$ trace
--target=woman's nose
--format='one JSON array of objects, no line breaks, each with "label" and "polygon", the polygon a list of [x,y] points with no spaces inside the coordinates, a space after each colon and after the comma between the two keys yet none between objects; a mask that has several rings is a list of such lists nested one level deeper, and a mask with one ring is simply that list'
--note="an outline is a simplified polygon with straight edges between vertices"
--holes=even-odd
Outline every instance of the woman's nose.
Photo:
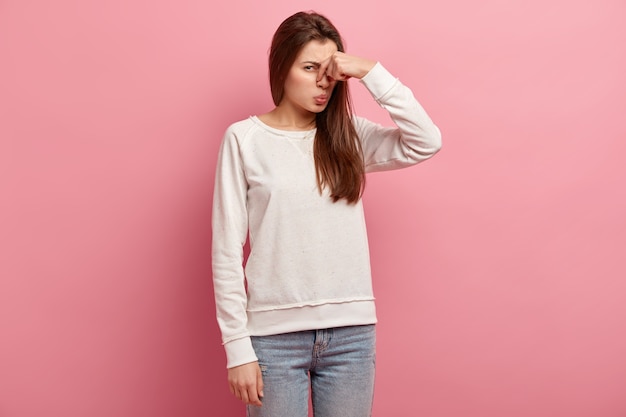
[{"label": "woman's nose", "polygon": [[331,78],[326,74],[324,74],[321,79],[317,82],[318,87],[326,89],[330,84],[331,82]]}]

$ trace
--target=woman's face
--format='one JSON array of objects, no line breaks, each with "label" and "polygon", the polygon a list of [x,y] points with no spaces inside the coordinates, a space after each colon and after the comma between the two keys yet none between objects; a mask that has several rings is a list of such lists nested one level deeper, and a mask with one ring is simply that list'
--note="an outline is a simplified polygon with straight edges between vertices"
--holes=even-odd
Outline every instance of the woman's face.
[{"label": "woman's face", "polygon": [[325,109],[336,84],[336,80],[329,78],[325,74],[319,82],[317,81],[318,71],[321,63],[332,56],[338,50],[336,44],[332,41],[327,39],[323,41],[312,40],[303,47],[297,56],[285,80],[283,97],[280,106],[289,106],[304,114],[319,113]]}]

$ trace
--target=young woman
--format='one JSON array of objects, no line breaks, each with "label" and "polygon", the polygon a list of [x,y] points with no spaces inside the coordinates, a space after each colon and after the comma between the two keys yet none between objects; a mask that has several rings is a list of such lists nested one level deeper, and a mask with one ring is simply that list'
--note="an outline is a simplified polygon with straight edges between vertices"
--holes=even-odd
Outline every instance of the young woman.
[{"label": "young woman", "polygon": [[[346,54],[338,31],[327,18],[315,13],[300,12],[286,19],[274,34],[269,57],[270,83],[275,109],[233,124],[226,131],[218,158],[214,194],[213,221],[213,271],[218,320],[227,356],[228,380],[231,392],[248,406],[248,416],[307,417],[310,392],[315,417],[370,417],[374,383],[376,314],[372,289],[367,238],[361,199],[366,173],[403,168],[428,159],[441,148],[440,133],[409,89],[377,62]],[[347,81],[356,77],[389,114],[397,127],[385,127],[352,115]],[[249,238],[250,253],[244,268],[243,246]]]}]

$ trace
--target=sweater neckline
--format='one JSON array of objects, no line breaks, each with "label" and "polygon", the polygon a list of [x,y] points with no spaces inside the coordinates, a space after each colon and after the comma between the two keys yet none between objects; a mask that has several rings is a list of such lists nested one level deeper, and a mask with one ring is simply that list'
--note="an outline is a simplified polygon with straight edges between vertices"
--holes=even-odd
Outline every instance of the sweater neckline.
[{"label": "sweater neckline", "polygon": [[285,130],[272,127],[261,121],[255,114],[249,117],[254,123],[258,125],[265,130],[278,135],[283,136],[294,139],[313,139],[316,128],[305,130]]}]

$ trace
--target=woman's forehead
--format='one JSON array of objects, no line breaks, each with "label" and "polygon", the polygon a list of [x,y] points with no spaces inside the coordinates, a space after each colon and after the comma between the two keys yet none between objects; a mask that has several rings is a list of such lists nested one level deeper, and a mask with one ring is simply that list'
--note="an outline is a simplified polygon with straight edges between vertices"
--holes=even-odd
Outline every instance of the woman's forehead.
[{"label": "woman's forehead", "polygon": [[320,63],[324,61],[334,54],[338,49],[336,44],[332,40],[326,39],[324,41],[312,40],[303,46],[296,59],[297,62],[309,62]]}]

